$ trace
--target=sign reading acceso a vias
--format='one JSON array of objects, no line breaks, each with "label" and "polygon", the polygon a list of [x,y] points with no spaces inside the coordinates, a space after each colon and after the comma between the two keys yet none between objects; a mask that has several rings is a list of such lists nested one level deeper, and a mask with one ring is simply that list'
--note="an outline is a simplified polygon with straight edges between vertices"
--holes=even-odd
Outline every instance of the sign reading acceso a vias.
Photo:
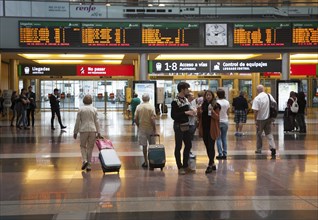
[{"label": "sign reading acceso a vias", "polygon": [[192,61],[184,61],[158,60],[149,62],[149,73],[159,74],[160,73],[240,73],[263,72],[281,72],[282,68],[281,60],[226,60]]}]

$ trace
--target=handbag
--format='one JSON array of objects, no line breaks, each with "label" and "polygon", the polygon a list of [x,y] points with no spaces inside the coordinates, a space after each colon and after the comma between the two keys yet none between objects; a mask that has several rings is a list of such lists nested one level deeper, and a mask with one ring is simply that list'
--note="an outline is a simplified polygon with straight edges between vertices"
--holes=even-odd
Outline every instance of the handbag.
[{"label": "handbag", "polygon": [[277,103],[272,101],[271,100],[270,96],[267,94],[269,98],[269,109],[270,113],[269,117],[272,118],[276,118],[278,113],[277,107]]},{"label": "handbag", "polygon": [[188,131],[190,129],[189,124],[189,122],[185,122],[187,123],[182,123],[178,126],[180,126],[180,130],[183,132]]}]

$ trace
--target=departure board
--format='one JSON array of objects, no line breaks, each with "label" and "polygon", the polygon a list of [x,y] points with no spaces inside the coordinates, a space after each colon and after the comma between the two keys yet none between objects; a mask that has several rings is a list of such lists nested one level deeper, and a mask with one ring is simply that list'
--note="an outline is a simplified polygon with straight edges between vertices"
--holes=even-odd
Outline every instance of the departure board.
[{"label": "departure board", "polygon": [[272,23],[246,23],[234,24],[234,39],[233,46],[236,47],[282,47],[291,45],[291,23]]},{"label": "departure board", "polygon": [[151,47],[199,47],[199,23],[142,23],[142,46]]},{"label": "departure board", "polygon": [[80,29],[80,23],[76,22],[52,22],[30,21],[32,22],[26,21],[19,21],[19,45],[23,47],[42,46],[54,46],[61,47],[76,46],[80,46],[80,39],[81,34]]},{"label": "departure board", "polygon": [[318,44],[318,22],[303,22],[299,23],[293,23],[292,30],[292,45],[295,46],[317,46]]},{"label": "departure board", "polygon": [[140,46],[140,23],[114,23],[96,22],[94,23],[82,23],[82,45],[85,46],[98,47],[96,46],[109,47],[127,47]]}]

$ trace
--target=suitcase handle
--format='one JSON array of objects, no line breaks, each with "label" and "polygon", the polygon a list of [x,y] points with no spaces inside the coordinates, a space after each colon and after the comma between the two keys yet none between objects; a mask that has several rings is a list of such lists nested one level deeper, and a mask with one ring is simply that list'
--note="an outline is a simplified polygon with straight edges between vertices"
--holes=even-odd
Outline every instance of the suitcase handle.
[{"label": "suitcase handle", "polygon": [[149,136],[152,137],[158,137],[159,139],[159,145],[160,143],[160,135],[158,134],[153,134]]}]

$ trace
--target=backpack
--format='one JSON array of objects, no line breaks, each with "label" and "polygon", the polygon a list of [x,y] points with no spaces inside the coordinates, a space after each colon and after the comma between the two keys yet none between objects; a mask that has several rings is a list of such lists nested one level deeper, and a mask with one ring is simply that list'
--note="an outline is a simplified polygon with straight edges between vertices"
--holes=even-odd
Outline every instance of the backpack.
[{"label": "backpack", "polygon": [[278,107],[276,102],[272,101],[270,96],[268,93],[269,101],[270,114],[269,117],[272,118],[276,118],[278,113]]},{"label": "backpack", "polygon": [[297,97],[294,101],[293,99],[293,102],[290,108],[291,112],[296,113],[298,113],[299,107],[297,100]]}]

